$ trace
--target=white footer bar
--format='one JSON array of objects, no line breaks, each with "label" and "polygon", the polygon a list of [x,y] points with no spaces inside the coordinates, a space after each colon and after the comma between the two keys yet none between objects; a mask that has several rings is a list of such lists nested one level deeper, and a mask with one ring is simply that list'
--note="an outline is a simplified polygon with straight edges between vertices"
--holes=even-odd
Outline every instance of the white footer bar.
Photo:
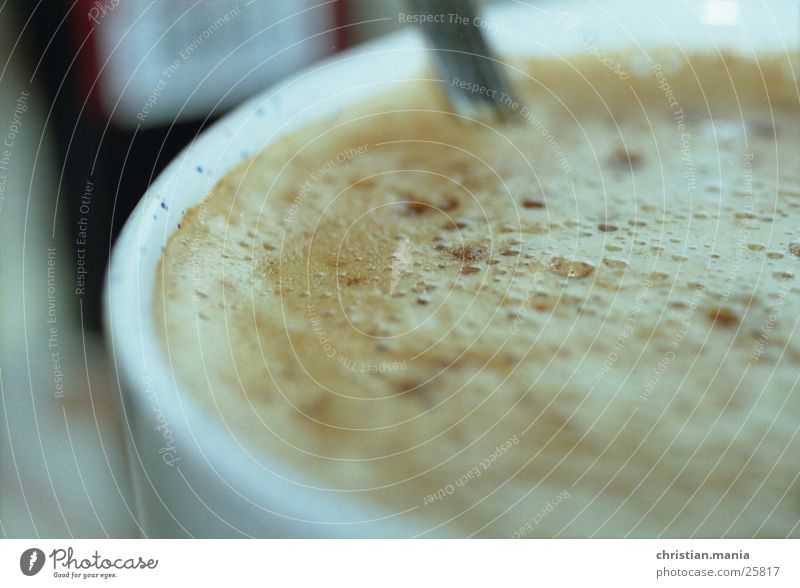
[{"label": "white footer bar", "polygon": [[185,586],[187,582],[228,586],[248,585],[281,586],[341,585],[415,588],[431,586],[557,586],[561,585],[672,586],[694,585],[800,587],[800,540],[348,540],[0,540],[0,586]]}]

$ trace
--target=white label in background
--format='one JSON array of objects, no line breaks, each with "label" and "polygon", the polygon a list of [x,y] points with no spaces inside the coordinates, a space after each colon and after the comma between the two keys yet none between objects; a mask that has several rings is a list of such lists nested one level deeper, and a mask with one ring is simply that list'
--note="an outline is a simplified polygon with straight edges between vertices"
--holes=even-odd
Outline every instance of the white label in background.
[{"label": "white label in background", "polygon": [[102,109],[117,124],[128,127],[165,125],[176,120],[198,118],[229,108],[278,80],[330,52],[333,44],[334,10],[332,2],[269,0],[98,0],[87,16],[95,29],[97,58]]}]

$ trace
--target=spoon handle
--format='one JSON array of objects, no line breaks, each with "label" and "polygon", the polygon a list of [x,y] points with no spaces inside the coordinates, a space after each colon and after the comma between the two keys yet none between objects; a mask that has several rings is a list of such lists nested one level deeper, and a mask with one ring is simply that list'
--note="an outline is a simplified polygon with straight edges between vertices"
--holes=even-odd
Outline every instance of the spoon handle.
[{"label": "spoon handle", "polygon": [[503,118],[511,113],[514,102],[510,88],[499,66],[499,62],[493,58],[476,19],[475,10],[470,0],[407,0],[428,40],[433,47],[434,59],[445,84],[451,104],[457,112],[470,116],[480,115],[488,109]]}]

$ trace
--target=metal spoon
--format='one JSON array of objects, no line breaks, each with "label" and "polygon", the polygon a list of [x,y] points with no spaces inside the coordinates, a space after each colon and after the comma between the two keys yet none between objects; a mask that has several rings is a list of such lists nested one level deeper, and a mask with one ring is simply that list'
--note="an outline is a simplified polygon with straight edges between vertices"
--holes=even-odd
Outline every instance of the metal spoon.
[{"label": "metal spoon", "polygon": [[503,119],[513,113],[515,103],[510,88],[496,61],[492,57],[481,30],[476,24],[475,13],[471,0],[407,0],[408,4],[433,48],[438,69],[444,80],[451,105],[458,112],[467,116],[479,116],[491,112]]}]

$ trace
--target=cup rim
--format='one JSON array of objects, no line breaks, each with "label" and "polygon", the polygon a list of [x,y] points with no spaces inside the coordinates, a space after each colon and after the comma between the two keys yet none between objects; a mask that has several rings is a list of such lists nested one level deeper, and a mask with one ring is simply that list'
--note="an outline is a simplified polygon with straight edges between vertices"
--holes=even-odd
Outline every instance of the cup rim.
[{"label": "cup rim", "polygon": [[[328,117],[339,108],[356,102],[346,95],[309,112],[307,94],[321,95],[316,88],[326,80],[351,88],[359,85],[367,89],[359,95],[361,100],[404,84],[423,68],[428,49],[417,31],[407,28],[343,52],[304,69],[244,102],[200,133],[167,166],[146,191],[125,224],[111,253],[104,287],[104,326],[119,392],[129,400],[147,406],[149,381],[154,383],[163,412],[175,430],[175,437],[189,447],[195,429],[217,441],[214,455],[206,456],[232,483],[252,491],[252,495],[265,495],[258,478],[237,467],[241,460],[231,460],[231,440],[223,434],[218,421],[197,403],[172,402],[172,396],[158,393],[167,387],[179,392],[182,388],[162,351],[162,342],[155,325],[153,288],[157,264],[166,243],[184,212],[175,200],[179,191],[192,192],[184,209],[201,204],[213,186],[237,165],[279,138],[308,123]],[[559,38],[545,47],[536,35],[544,30],[544,25],[525,26],[534,19],[519,17],[527,9],[557,8],[560,4],[546,3],[536,7],[507,4],[489,6],[484,14],[499,26],[486,31],[494,48],[503,55],[543,55],[573,46]],[[325,521],[331,509],[351,514],[360,521],[371,509],[345,494],[327,500],[298,504],[311,520]],[[388,520],[379,524],[382,536],[413,536],[426,531],[423,525]],[[501,27],[529,30],[527,39],[503,38]],[[307,479],[303,473],[273,459],[276,471],[288,471],[297,479]],[[127,442],[132,438],[131,425],[124,401],[120,403]],[[206,188],[184,189],[194,169],[202,167],[201,178],[192,180],[192,185]],[[291,496],[275,497],[280,505],[298,506]],[[218,155],[220,144],[233,144],[239,149]],[[134,453],[141,467],[143,460],[135,447],[129,447],[129,456]],[[786,0],[778,9],[791,10],[792,1]],[[195,162],[214,161],[209,169]],[[335,525],[337,537],[342,535],[342,525]],[[306,101],[303,109],[291,101]],[[393,59],[391,68],[380,60]],[[266,122],[251,125],[258,119]]]}]

